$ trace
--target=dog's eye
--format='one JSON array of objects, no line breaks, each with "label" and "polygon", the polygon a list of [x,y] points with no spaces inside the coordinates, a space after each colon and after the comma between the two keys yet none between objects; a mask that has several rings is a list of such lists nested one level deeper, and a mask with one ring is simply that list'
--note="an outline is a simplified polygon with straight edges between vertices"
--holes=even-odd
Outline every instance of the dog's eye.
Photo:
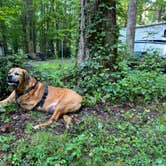
[{"label": "dog's eye", "polygon": [[19,75],[18,71],[17,73],[16,71],[15,75]]}]

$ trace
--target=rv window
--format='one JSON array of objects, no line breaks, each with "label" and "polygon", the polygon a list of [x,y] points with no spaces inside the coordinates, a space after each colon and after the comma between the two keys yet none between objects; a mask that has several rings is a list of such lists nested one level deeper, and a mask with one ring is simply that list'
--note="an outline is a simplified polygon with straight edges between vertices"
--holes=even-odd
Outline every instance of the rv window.
[{"label": "rv window", "polygon": [[164,37],[166,37],[166,30],[164,30]]}]

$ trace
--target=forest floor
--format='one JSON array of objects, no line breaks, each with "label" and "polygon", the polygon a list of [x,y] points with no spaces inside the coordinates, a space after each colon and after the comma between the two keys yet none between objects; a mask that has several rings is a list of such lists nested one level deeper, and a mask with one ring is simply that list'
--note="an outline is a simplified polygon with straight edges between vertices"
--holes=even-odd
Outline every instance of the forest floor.
[{"label": "forest floor", "polygon": [[[131,104],[124,104],[111,106],[111,105],[104,103],[99,103],[101,104],[97,104],[94,106],[83,106],[80,110],[79,112],[68,115],[71,116],[73,120],[71,125],[69,129],[65,128],[65,123],[63,119],[63,118],[58,119],[58,121],[49,126],[42,129],[40,130],[45,131],[48,131],[52,133],[57,135],[62,134],[67,130],[70,132],[70,131],[74,127],[78,128],[80,124],[84,124],[84,120],[89,117],[91,117],[95,119],[97,119],[103,123],[109,123],[110,120],[117,121],[120,123],[127,122],[132,122],[130,123],[135,124],[139,123],[143,125],[147,123],[150,119],[151,120],[155,121],[157,118],[161,116],[160,108],[161,110],[162,108],[162,104],[156,105],[150,108],[146,108],[143,106],[131,106]],[[29,134],[35,133],[39,131],[39,130],[34,130],[33,127],[34,126],[39,123],[48,120],[51,115],[47,113],[41,112],[39,112],[27,111],[16,108],[16,109],[3,114],[3,116],[1,112],[0,125],[0,136],[5,135],[3,136],[10,134],[14,135],[15,139],[18,140],[23,138],[27,138]],[[0,151],[0,156],[1,160],[5,156],[11,153],[12,144],[5,150]],[[113,131],[111,124],[108,128],[109,128],[110,132],[110,134],[117,131]],[[0,140],[0,144],[4,141]]]},{"label": "forest floor", "polygon": [[[27,164],[31,158],[31,153],[35,150],[28,147],[30,144],[31,147],[35,146],[33,140],[37,136],[34,134],[40,134],[41,131],[48,134],[50,133],[60,140],[62,141],[57,147],[63,144],[65,145],[62,150],[60,159],[56,159],[58,164],[62,161],[61,157],[65,154],[71,153],[71,155],[76,154],[72,151],[78,151],[79,155],[73,156],[73,160],[69,162],[80,162],[84,157],[92,158],[92,162],[96,160],[96,155],[99,155],[99,160],[95,163],[105,160],[111,163],[113,162],[108,160],[115,160],[115,162],[126,163],[130,165],[137,165],[137,157],[147,152],[147,155],[143,156],[146,161],[142,161],[146,166],[146,162],[152,163],[155,162],[165,163],[164,150],[162,153],[161,148],[165,146],[164,135],[161,134],[166,131],[164,125],[166,121],[166,107],[163,102],[157,101],[159,102],[148,105],[135,105],[131,103],[112,105],[109,103],[98,103],[93,106],[82,106],[79,112],[71,114],[73,121],[69,129],[65,128],[64,120],[61,118],[49,126],[38,130],[34,130],[33,126],[48,119],[52,115],[42,112],[27,111],[19,109],[15,106],[10,106],[6,108],[7,112],[0,111],[0,165],[16,165],[23,160]],[[77,146],[73,135],[77,137],[81,144],[90,144],[82,147]],[[26,157],[20,148],[24,147],[25,144],[27,148],[26,151],[27,155]],[[42,65],[38,62],[30,62],[31,66]],[[99,152],[95,155],[94,146],[98,147]],[[49,66],[52,61],[46,63],[41,68]],[[146,147],[150,147],[154,151],[153,153],[149,150],[146,152]],[[65,147],[72,146],[74,147],[68,151]],[[42,159],[44,161],[49,157],[44,155]],[[105,149],[104,152],[100,149],[102,145]],[[109,158],[102,156],[103,152]],[[127,152],[130,158],[125,157]],[[68,156],[64,159],[67,163]],[[122,148],[123,142],[126,148]],[[21,140],[23,145],[19,146]],[[62,139],[62,135],[67,138]],[[112,147],[113,151],[110,151],[110,147]],[[111,138],[113,142],[109,142]],[[121,148],[121,151],[116,150]],[[57,153],[52,150],[52,153]],[[84,136],[85,140],[81,138]],[[43,143],[40,142],[39,145]],[[163,139],[162,141],[161,135]]]},{"label": "forest floor", "polygon": [[[147,123],[148,118],[150,118],[154,120],[161,115],[155,107],[154,110],[146,109],[143,107],[139,106],[135,107],[136,108],[130,106],[129,104],[120,105],[108,106],[107,104],[107,110],[105,111],[106,107],[105,104],[100,103],[90,107],[84,106],[81,108],[79,112],[68,115],[71,116],[73,120],[72,125],[77,126],[81,123],[82,123],[85,118],[90,116],[99,118],[103,122],[110,118],[112,119],[119,119],[119,122],[121,121],[119,118],[123,115],[128,113],[133,114],[141,114],[146,113],[146,117],[142,118],[142,123]],[[43,121],[48,119],[52,115],[47,113],[41,112],[37,112],[27,111],[19,109],[20,110],[15,109],[17,110],[7,113],[5,113],[6,119],[8,116],[8,121],[7,119],[5,120],[10,122],[8,122],[0,121],[0,134],[7,133],[11,133],[9,132],[15,133],[16,138],[19,139],[23,137],[26,137],[26,129],[27,123],[31,124],[30,127],[35,133],[39,130],[33,130],[31,127]],[[47,130],[49,129],[52,133],[56,134],[60,134],[64,132],[66,130],[63,118],[61,118],[56,122],[55,122],[50,126],[44,128]],[[137,121],[133,122],[136,123]]]}]

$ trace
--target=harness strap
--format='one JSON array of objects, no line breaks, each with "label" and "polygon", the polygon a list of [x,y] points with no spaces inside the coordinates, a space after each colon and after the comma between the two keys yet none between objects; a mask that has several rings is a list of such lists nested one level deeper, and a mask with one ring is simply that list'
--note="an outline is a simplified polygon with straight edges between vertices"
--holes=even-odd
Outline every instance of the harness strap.
[{"label": "harness strap", "polygon": [[34,85],[26,90],[22,93],[16,93],[15,98],[16,104],[17,102],[17,100],[19,97],[28,93],[36,87],[38,83],[38,80],[36,80]]},{"label": "harness strap", "polygon": [[32,109],[33,110],[37,109],[38,107],[42,107],[44,104],[48,94],[48,84],[46,84],[45,89],[43,95],[41,99]]}]

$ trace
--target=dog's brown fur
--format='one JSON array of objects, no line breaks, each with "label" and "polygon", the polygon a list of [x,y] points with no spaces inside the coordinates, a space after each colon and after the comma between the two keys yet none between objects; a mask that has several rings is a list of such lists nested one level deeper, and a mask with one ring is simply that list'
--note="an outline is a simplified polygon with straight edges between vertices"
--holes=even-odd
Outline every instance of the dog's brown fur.
[{"label": "dog's brown fur", "polygon": [[[39,110],[50,112],[54,113],[53,114],[49,120],[43,123],[37,124],[39,125],[34,126],[34,129],[37,129],[43,126],[45,126],[49,125],[54,121],[55,121],[62,115],[64,119],[66,122],[66,127],[68,127],[70,122],[73,120],[67,115],[66,114],[70,112],[74,112],[78,110],[81,106],[82,101],[82,97],[71,89],[54,87],[52,86],[48,86],[48,94],[45,101],[43,106],[36,109]],[[15,97],[17,93],[22,93],[26,90],[34,85],[36,80],[34,77],[28,75],[27,71],[23,69],[19,68],[12,68],[9,72],[9,76],[10,76],[12,80],[10,80],[9,85],[13,85],[14,89],[10,96],[4,100],[0,101],[0,106],[1,106],[8,102],[16,102]],[[33,89],[29,92],[21,96],[17,99],[17,103],[19,104],[21,108],[28,110],[30,110],[39,102],[42,97],[45,88],[45,84],[38,82],[34,89]]]}]

